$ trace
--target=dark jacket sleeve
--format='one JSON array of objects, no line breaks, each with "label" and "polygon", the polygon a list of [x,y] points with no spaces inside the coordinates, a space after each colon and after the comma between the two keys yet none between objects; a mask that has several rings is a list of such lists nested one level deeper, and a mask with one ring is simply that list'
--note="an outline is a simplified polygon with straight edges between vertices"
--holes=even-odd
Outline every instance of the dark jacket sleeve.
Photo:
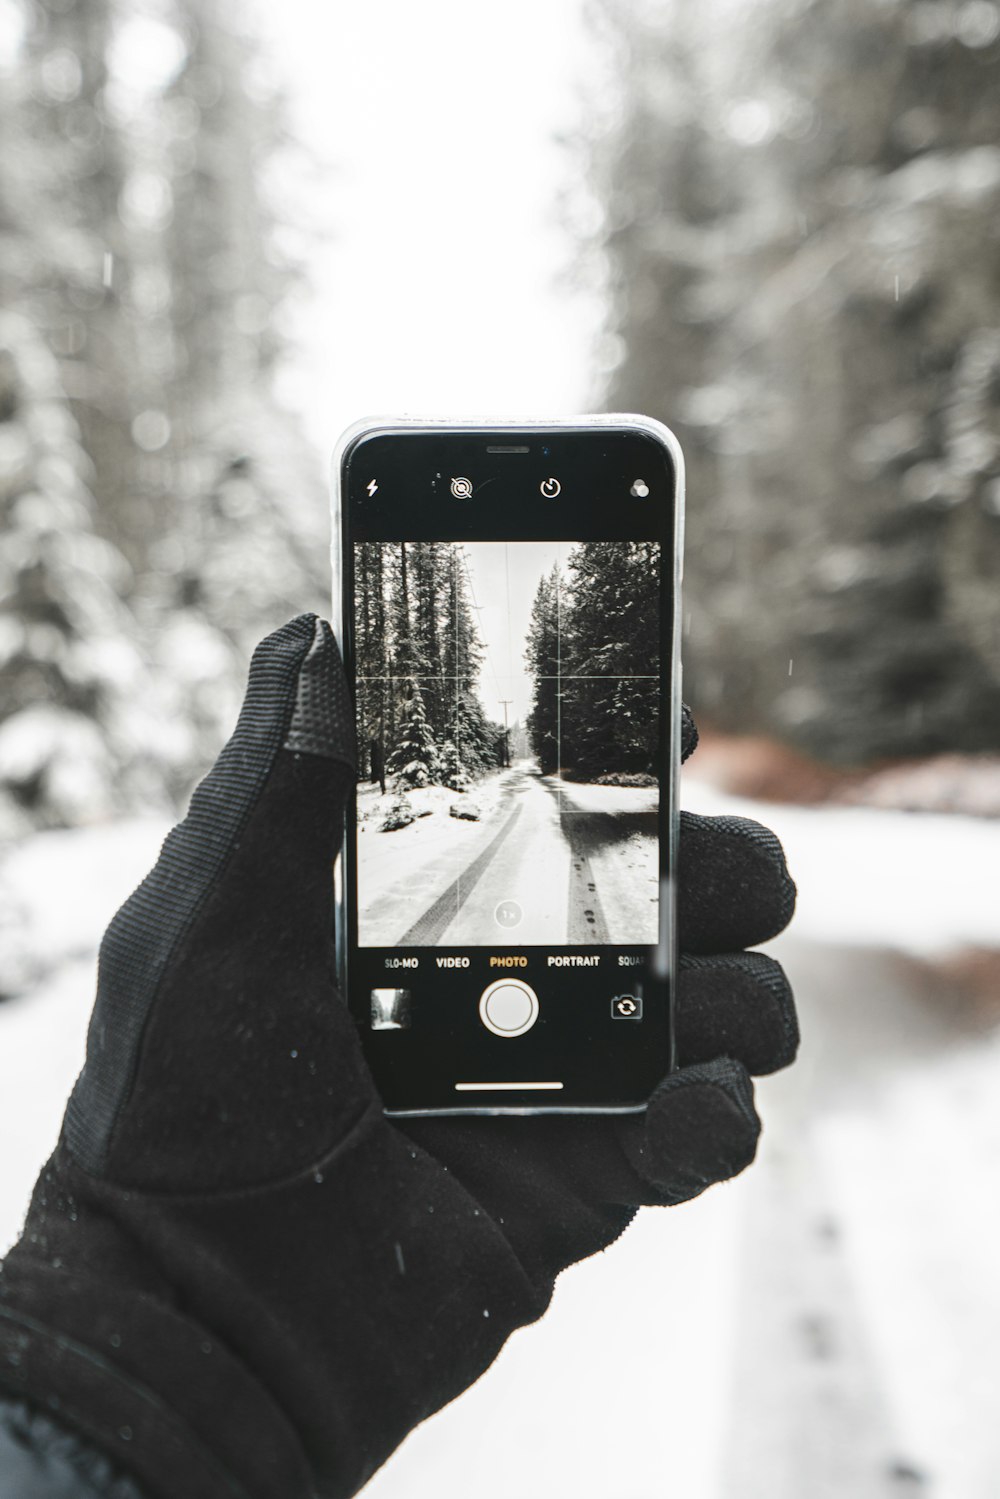
[{"label": "dark jacket sleeve", "polygon": [[143,1494],[131,1478],[103,1455],[41,1413],[23,1403],[0,1400],[0,1494],[5,1499],[144,1499]]}]

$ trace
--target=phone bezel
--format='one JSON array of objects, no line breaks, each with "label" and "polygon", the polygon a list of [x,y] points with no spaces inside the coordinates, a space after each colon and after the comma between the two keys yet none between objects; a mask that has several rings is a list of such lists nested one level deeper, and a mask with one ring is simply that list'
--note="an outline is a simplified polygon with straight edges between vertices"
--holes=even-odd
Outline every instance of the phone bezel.
[{"label": "phone bezel", "polygon": [[[635,413],[612,413],[558,418],[453,418],[373,417],[361,419],[342,432],[333,454],[331,481],[331,517],[332,629],[343,656],[345,652],[343,519],[346,502],[344,478],[354,446],[369,438],[424,431],[441,436],[479,434],[500,439],[512,433],[550,432],[564,436],[579,432],[601,431],[641,433],[659,443],[669,455],[674,475],[672,597],[669,721],[667,729],[668,767],[660,788],[667,800],[668,867],[672,874],[661,883],[658,956],[668,980],[670,1051],[664,1071],[676,1066],[674,1014],[676,983],[676,901],[673,873],[677,866],[681,706],[681,587],[683,572],[685,477],[683,452],[673,431],[655,419]],[[630,1103],[588,1106],[548,1103],[510,1105],[474,1103],[445,1108],[385,1109],[389,1117],[472,1116],[553,1114],[629,1114],[643,1111],[646,1099]],[[337,982],[346,999],[348,992],[348,929],[344,873],[348,840],[353,831],[346,818],[341,847],[334,866],[334,929]]]}]

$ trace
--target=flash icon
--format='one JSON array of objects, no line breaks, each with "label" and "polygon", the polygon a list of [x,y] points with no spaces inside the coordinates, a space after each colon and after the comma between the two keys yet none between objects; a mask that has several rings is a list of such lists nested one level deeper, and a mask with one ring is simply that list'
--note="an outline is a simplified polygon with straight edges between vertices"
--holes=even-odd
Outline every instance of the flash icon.
[{"label": "flash icon", "polygon": [[378,488],[377,480],[373,479],[367,484],[367,492],[370,497],[374,496]]}]

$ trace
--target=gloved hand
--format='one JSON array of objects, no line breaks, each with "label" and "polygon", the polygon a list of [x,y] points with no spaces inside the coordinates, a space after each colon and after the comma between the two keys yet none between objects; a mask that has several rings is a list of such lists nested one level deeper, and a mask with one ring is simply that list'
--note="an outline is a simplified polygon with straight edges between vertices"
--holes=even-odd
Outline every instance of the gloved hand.
[{"label": "gloved hand", "polygon": [[354,724],[345,680],[329,626],[307,614],[272,634],[256,651],[238,727],[148,876],[112,921],[103,942],[85,1066],[71,1096],[60,1141],[36,1186],[24,1232],[0,1273],[0,1393],[22,1398],[118,1461],[155,1499],[330,1499],[355,1493],[411,1428],[479,1377],[512,1331],[544,1312],[558,1271],[614,1241],[642,1203],[676,1204],[744,1168],[754,1156],[759,1127],[747,1070],[770,1071],[791,1061],[798,1039],[789,986],[773,960],[737,950],[774,935],[790,918],[795,894],[776,838],[751,822],[684,818],[681,845],[679,1043],[682,1068],[660,1084],[643,1116],[386,1120],[363,1059],[355,1025],[333,987],[331,866],[353,773]]}]

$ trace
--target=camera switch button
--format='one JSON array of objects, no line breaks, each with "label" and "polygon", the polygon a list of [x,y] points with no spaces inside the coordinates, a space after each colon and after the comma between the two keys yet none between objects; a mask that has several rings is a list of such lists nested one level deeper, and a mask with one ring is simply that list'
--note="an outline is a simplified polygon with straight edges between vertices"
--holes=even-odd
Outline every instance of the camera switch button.
[{"label": "camera switch button", "polygon": [[532,989],[520,980],[506,978],[494,982],[483,992],[479,1004],[480,1017],[486,1028],[496,1035],[509,1038],[525,1034],[535,1023],[540,1012],[537,997]]}]

